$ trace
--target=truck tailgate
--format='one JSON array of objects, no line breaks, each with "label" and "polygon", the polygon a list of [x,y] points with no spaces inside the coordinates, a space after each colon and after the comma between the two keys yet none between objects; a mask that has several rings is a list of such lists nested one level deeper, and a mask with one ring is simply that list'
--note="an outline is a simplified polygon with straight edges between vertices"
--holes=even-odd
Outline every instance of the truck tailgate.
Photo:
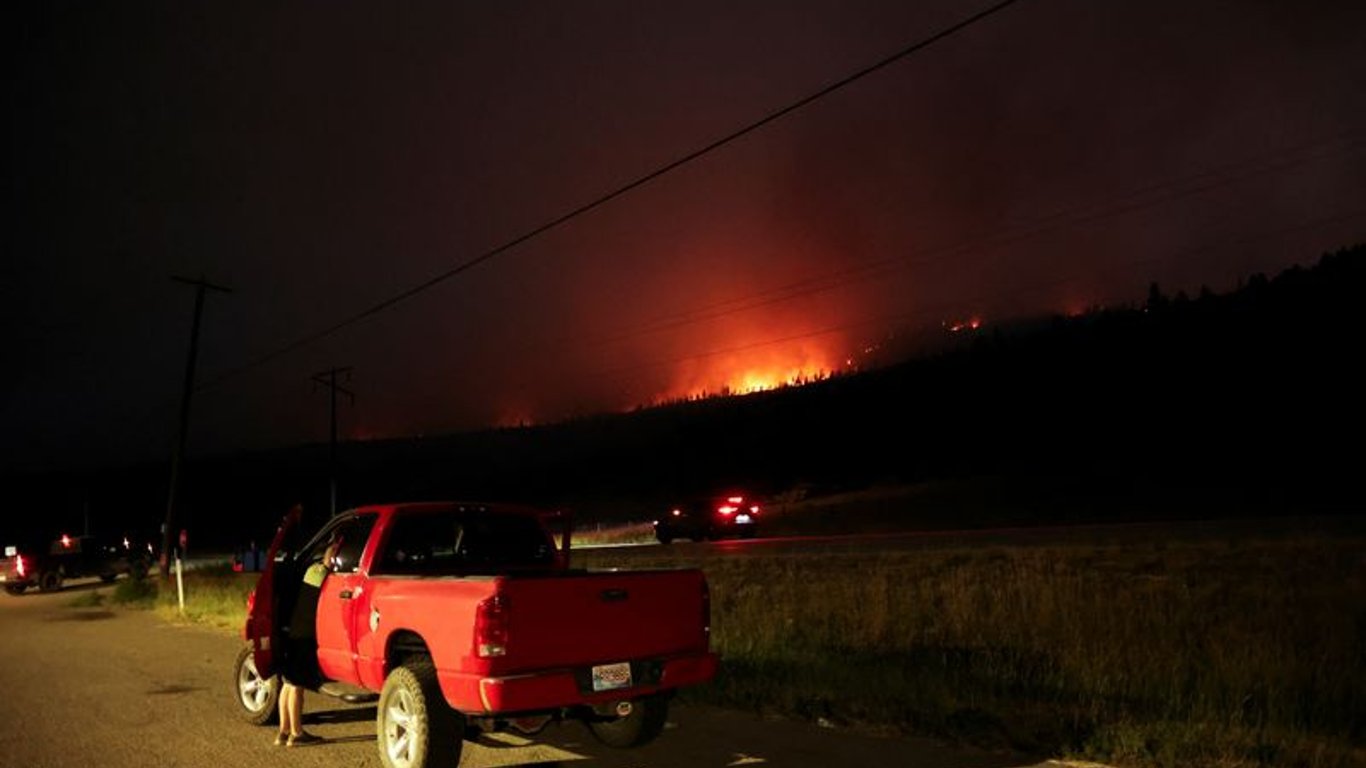
[{"label": "truck tailgate", "polygon": [[560,576],[506,579],[499,590],[508,604],[508,654],[499,666],[507,672],[527,671],[661,657],[674,654],[707,650],[705,582],[700,569],[573,573]]}]

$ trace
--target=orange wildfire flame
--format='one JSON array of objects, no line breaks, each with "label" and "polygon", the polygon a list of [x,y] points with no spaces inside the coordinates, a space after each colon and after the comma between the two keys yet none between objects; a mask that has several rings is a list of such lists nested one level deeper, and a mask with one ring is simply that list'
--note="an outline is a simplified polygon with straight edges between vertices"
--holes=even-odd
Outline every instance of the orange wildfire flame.
[{"label": "orange wildfire flame", "polygon": [[711,396],[748,394],[790,386],[797,386],[828,378],[847,365],[846,359],[813,342],[782,349],[764,349],[709,359],[680,372],[668,390],[656,399],[661,402],[698,399]]},{"label": "orange wildfire flame", "polygon": [[942,326],[952,333],[959,333],[965,331],[973,331],[978,330],[982,327],[983,323],[982,319],[978,317],[972,317],[965,320],[955,321],[945,321]]}]

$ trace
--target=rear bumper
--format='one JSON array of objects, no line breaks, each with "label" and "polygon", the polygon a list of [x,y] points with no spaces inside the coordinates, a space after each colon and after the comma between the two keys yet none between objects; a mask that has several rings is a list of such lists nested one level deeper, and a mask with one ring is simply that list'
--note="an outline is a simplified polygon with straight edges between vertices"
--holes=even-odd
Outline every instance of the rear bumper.
[{"label": "rear bumper", "polygon": [[36,585],[36,581],[30,577],[22,577],[13,572],[0,572],[0,585],[17,587],[21,586],[26,588],[31,587]]},{"label": "rear bumper", "polygon": [[474,675],[457,672],[438,671],[438,680],[448,703],[456,710],[469,714],[535,713],[553,711],[575,706],[600,704],[630,699],[709,681],[716,673],[718,660],[713,652],[663,658],[641,663],[658,664],[657,680],[653,674],[649,682],[626,688],[594,693],[584,691],[581,681],[586,671],[573,668],[499,677]]}]

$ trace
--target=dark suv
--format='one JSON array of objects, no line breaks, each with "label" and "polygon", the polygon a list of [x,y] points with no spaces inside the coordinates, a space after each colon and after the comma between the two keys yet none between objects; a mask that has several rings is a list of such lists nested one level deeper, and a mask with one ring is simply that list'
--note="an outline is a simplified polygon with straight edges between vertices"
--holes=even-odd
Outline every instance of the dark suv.
[{"label": "dark suv", "polygon": [[148,573],[148,554],[131,546],[127,538],[120,542],[105,541],[97,537],[88,535],[74,536],[64,535],[44,546],[31,544],[5,546],[0,564],[0,583],[9,594],[20,595],[29,587],[36,586],[43,591],[58,591],[66,579],[96,576],[106,582],[111,582],[121,574],[127,574],[135,578],[142,578]]},{"label": "dark suv", "polygon": [[757,535],[761,508],[757,501],[741,493],[733,492],[704,498],[670,508],[664,516],[654,521],[655,536],[660,543],[669,544],[675,539],[687,538],[695,541],[712,540],[728,537],[752,538]]}]

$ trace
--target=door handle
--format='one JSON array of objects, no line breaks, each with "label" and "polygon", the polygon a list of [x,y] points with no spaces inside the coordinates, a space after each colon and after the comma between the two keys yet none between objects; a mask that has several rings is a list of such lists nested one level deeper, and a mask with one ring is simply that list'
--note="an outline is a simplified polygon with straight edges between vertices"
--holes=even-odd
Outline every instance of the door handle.
[{"label": "door handle", "polygon": [[353,598],[353,592],[349,589],[344,589],[339,594],[339,598],[344,600],[348,600]]}]

